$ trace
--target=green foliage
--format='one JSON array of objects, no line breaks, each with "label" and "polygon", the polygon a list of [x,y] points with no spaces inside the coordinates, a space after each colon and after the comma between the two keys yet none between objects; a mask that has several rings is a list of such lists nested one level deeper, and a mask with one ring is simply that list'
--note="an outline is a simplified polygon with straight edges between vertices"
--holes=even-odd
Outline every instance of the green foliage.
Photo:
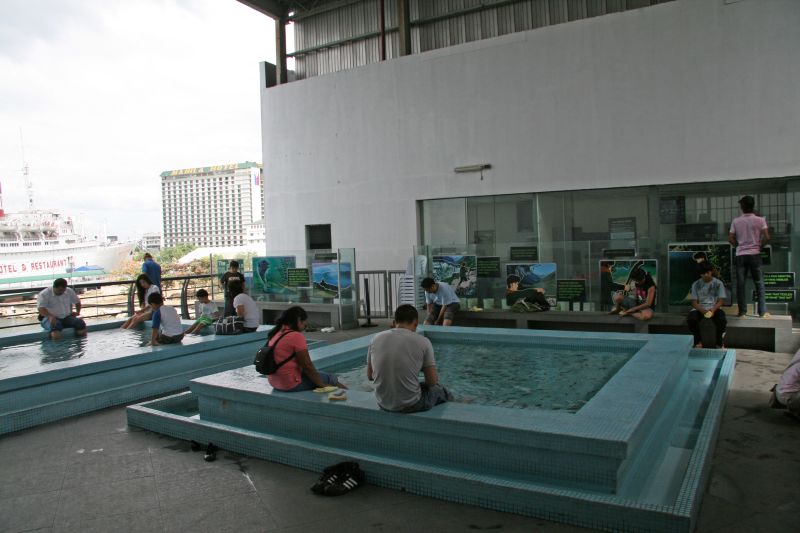
[{"label": "green foliage", "polygon": [[185,243],[172,247],[163,249],[156,254],[155,260],[162,265],[162,271],[166,266],[170,266],[177,262],[179,259],[197,248],[197,246],[192,244]]}]

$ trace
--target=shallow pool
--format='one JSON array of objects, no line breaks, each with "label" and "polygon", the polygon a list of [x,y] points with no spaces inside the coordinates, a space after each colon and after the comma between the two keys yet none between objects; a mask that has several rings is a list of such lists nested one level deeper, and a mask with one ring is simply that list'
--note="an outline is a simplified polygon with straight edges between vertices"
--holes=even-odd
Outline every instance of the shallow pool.
[{"label": "shallow pool", "polygon": [[[152,330],[141,326],[141,329],[124,330],[117,328],[91,332],[85,337],[75,337],[71,331],[66,332],[61,340],[56,341],[45,338],[38,339],[7,346],[0,346],[0,379],[24,375],[42,370],[47,370],[67,366],[108,360],[141,353],[143,348],[149,344]],[[185,346],[199,343],[209,339],[209,336],[186,336],[181,344]]]},{"label": "shallow pool", "polygon": [[[434,350],[440,382],[450,390],[457,402],[512,408],[559,410],[575,412],[593,397],[607,382],[637,351],[633,348],[598,349],[527,343],[482,344],[475,342],[434,342]],[[366,363],[354,367],[340,367],[340,381],[357,390],[372,391],[374,386],[366,377]]]}]

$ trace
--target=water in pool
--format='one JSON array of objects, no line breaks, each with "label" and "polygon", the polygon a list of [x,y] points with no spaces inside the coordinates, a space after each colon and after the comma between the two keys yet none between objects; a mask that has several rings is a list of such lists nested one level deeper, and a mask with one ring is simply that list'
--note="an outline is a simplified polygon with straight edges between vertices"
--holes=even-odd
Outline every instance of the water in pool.
[{"label": "water in pool", "polygon": [[[440,382],[450,390],[458,402],[497,406],[510,408],[559,410],[574,412],[581,408],[636,352],[632,349],[608,348],[594,349],[524,344],[493,346],[471,343],[433,343]],[[362,364],[356,368],[351,368],[339,373],[341,381],[356,390],[372,391],[373,387],[366,377],[366,365]]]},{"label": "water in pool", "polygon": [[[71,331],[66,331],[62,339],[58,341],[43,339],[7,346],[0,346],[0,379],[61,367],[94,362],[142,353],[154,349],[146,346],[150,342],[151,328],[129,330],[115,329],[92,331],[84,338],[75,337]],[[203,336],[185,336],[182,345],[196,344],[203,341]]]}]

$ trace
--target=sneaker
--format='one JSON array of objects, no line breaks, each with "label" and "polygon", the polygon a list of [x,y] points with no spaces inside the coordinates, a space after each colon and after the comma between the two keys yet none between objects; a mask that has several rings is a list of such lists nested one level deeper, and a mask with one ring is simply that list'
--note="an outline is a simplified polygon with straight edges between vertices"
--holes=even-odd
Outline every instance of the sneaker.
[{"label": "sneaker", "polygon": [[760,318],[766,319],[770,319],[771,318],[771,314],[769,313],[765,313],[762,315],[760,315]]},{"label": "sneaker", "polygon": [[737,314],[736,317],[739,318],[745,319],[749,316],[743,313],[741,314]]},{"label": "sneaker", "polygon": [[361,472],[360,468],[356,462],[343,462],[325,468],[319,480],[311,487],[311,491],[319,495],[323,495],[327,494],[326,489],[329,486],[336,483],[344,481],[345,476],[352,471],[357,471]]},{"label": "sneaker", "polygon": [[348,468],[343,474],[334,481],[325,486],[324,490],[324,494],[328,496],[338,496],[343,495],[363,485],[365,476],[363,471],[356,465],[352,468]]}]

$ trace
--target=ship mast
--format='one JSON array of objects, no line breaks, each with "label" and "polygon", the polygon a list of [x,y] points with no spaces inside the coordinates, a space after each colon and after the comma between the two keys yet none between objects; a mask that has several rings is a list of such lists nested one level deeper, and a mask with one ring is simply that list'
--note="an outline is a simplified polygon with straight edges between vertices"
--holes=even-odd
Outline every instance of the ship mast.
[{"label": "ship mast", "polygon": [[34,206],[33,189],[33,185],[29,175],[29,166],[27,162],[25,157],[23,137],[22,133],[22,129],[20,126],[20,138],[22,155],[23,165],[22,171],[26,190],[28,198],[28,208],[32,210]]}]

